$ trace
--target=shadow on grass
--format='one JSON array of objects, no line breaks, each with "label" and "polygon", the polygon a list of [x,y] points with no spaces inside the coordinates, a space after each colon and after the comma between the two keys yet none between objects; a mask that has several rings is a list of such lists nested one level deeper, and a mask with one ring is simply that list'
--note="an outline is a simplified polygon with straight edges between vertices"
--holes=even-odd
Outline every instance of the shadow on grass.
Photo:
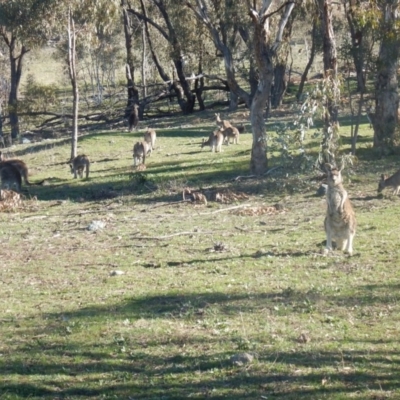
[{"label": "shadow on grass", "polygon": [[[271,313],[284,303],[291,311],[304,313],[304,304],[316,304],[322,300],[331,307],[360,307],[398,302],[400,285],[391,285],[369,285],[357,287],[354,295],[327,295],[311,292],[301,292],[290,289],[256,295],[215,293],[189,293],[134,297],[118,304],[86,307],[71,312],[46,315],[47,327],[26,332],[25,337],[29,339],[13,344],[15,359],[11,362],[3,356],[0,360],[0,373],[2,380],[0,395],[4,399],[41,398],[51,399],[68,398],[181,399],[190,397],[203,398],[255,399],[261,396],[281,399],[344,398],[357,395],[361,398],[373,398],[371,392],[375,390],[384,395],[400,389],[398,352],[394,349],[370,350],[319,350],[317,346],[297,346],[290,350],[269,350],[269,337],[260,338],[256,360],[250,365],[233,365],[229,358],[238,352],[235,336],[224,337],[225,347],[231,350],[212,351],[212,345],[218,346],[221,340],[218,336],[176,335],[167,332],[154,336],[137,322],[161,318],[175,322],[181,318],[189,326],[208,316],[212,318],[216,306],[222,314],[236,314],[247,309],[268,309]],[[108,345],[75,341],[65,330],[65,325],[77,323],[73,329],[84,329],[94,321],[123,321],[125,318],[132,322],[132,331],[123,339],[114,338]],[[334,325],[334,320],[330,319],[325,322]],[[397,345],[384,340],[383,344]]]},{"label": "shadow on grass", "polygon": [[[368,352],[354,351],[347,354],[331,352],[321,352],[317,354],[311,351],[283,352],[271,354],[260,354],[258,360],[252,368],[234,366],[228,361],[230,353],[218,353],[211,356],[178,356],[170,358],[150,356],[144,352],[135,352],[134,356],[124,357],[124,361],[117,362],[107,354],[102,356],[101,360],[95,359],[89,350],[84,356],[88,361],[80,363],[67,362],[56,365],[31,365],[31,375],[61,375],[64,380],[59,382],[17,383],[3,382],[0,391],[4,398],[53,398],[101,398],[106,397],[130,399],[184,399],[188,398],[243,399],[271,398],[286,399],[311,399],[326,398],[341,399],[368,391],[377,390],[382,396],[398,389],[400,384],[396,375],[399,371],[399,365],[388,363],[387,359],[396,355],[394,351],[380,352]],[[365,365],[366,358],[375,364],[371,372],[345,366]],[[297,372],[301,368],[318,370],[310,373]],[[331,372],[317,372],[324,367],[333,367]],[[12,371],[23,376],[30,375],[29,371]],[[268,373],[259,369],[261,365],[268,365]],[[80,354],[83,346],[77,346],[74,352]],[[108,374],[113,377],[112,382],[105,383]],[[387,397],[368,397],[359,398],[383,399]],[[54,349],[56,355],[64,349]],[[287,367],[294,372],[283,372]],[[81,376],[82,384],[75,376]]]}]

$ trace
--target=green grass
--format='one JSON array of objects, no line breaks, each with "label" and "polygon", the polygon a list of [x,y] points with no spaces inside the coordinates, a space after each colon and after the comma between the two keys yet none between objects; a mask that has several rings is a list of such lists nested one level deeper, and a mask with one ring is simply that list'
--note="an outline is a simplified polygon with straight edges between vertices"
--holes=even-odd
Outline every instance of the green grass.
[{"label": "green grass", "polygon": [[[356,209],[358,229],[351,258],[337,251],[323,258],[325,200],[314,195],[319,184],[306,175],[280,170],[266,179],[232,180],[248,173],[251,133],[242,134],[239,145],[224,146],[223,154],[213,154],[207,149],[200,150],[201,139],[212,130],[212,114],[203,113],[192,117],[179,117],[153,121],[158,134],[156,152],[148,158],[146,172],[133,172],[131,149],[142,132],[100,131],[80,137],[79,152],[88,154],[93,162],[90,180],[73,180],[66,163],[71,149],[64,139],[17,146],[10,153],[30,165],[32,182],[47,178],[50,186],[32,186],[25,207],[17,212],[0,214],[0,288],[3,302],[0,317],[0,399],[184,399],[188,398],[239,399],[383,399],[400,397],[398,338],[400,316],[399,299],[398,200],[387,191],[381,199],[376,198],[377,180],[382,171],[393,173],[398,167],[396,158],[376,159],[368,140],[362,141],[357,164],[346,175],[345,185]],[[184,187],[223,190],[246,194],[249,198],[225,204],[209,201],[208,205],[180,203]],[[251,364],[234,365],[229,357],[245,351],[256,356]],[[257,207],[271,206],[279,202],[285,208],[279,213],[256,215]],[[93,220],[105,221],[105,228],[94,233],[86,229]],[[297,340],[303,332],[311,339],[304,344]],[[244,203],[254,207],[254,214],[245,211]],[[110,276],[114,270],[124,271],[124,275]],[[224,251],[215,251],[215,244],[223,244]],[[365,126],[363,138],[371,133]]]}]

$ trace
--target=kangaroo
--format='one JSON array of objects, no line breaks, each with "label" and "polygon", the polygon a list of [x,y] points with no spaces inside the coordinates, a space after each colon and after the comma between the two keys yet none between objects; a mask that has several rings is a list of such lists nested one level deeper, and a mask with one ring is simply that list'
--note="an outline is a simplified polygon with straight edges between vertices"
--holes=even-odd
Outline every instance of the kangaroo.
[{"label": "kangaroo", "polygon": [[151,150],[153,150],[155,149],[156,135],[156,131],[153,129],[151,129],[147,128],[147,130],[144,135],[144,140],[151,145]]},{"label": "kangaroo", "polygon": [[399,170],[391,176],[389,177],[383,174],[381,176],[381,180],[379,181],[378,188],[378,193],[381,193],[385,187],[393,187],[394,191],[393,190],[393,195],[398,195],[398,194],[400,190],[400,170]]},{"label": "kangaroo", "polygon": [[29,173],[27,165],[22,160],[16,159],[8,159],[10,160],[5,159],[4,155],[1,151],[0,154],[0,162],[12,165],[16,168],[17,168],[20,173],[20,174],[24,181],[26,185],[32,185],[32,183],[30,182],[28,177]]},{"label": "kangaroo", "polygon": [[19,171],[14,165],[4,162],[0,162],[0,168],[1,188],[11,190],[17,189],[14,191],[20,192],[21,190],[22,179]]},{"label": "kangaroo", "polygon": [[150,144],[146,141],[141,141],[143,142],[138,142],[134,145],[133,150],[133,154],[134,164],[135,168],[138,162],[139,165],[140,163],[145,164],[145,160],[147,155],[152,152],[151,151],[151,144]]},{"label": "kangaroo", "polygon": [[239,144],[239,131],[236,127],[232,126],[222,130],[222,132],[224,136],[224,141],[229,145],[231,138],[233,143]]},{"label": "kangaroo", "polygon": [[221,130],[216,130],[210,134],[209,138],[206,142],[203,138],[203,141],[201,147],[202,148],[206,146],[210,146],[212,152],[222,152],[222,145],[224,141],[224,136]]},{"label": "kangaroo", "polygon": [[70,163],[71,174],[73,172],[75,180],[78,176],[83,179],[83,172],[86,168],[86,179],[89,179],[90,161],[87,155],[77,155]]},{"label": "kangaroo", "polygon": [[327,239],[326,243],[325,254],[332,250],[332,239],[336,242],[337,247],[346,252],[351,256],[353,252],[353,241],[356,231],[356,222],[355,213],[353,209],[347,193],[343,186],[342,180],[341,171],[326,162],[325,166],[327,173],[327,211],[324,223]]},{"label": "kangaroo", "polygon": [[224,129],[231,128],[232,126],[230,122],[226,120],[221,120],[220,115],[219,113],[215,113],[216,120],[216,124],[220,127]]}]

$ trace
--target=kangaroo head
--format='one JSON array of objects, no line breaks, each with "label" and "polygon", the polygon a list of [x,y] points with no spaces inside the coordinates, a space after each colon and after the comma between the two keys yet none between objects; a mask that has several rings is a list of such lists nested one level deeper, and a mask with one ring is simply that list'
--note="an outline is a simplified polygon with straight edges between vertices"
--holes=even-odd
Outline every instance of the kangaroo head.
[{"label": "kangaroo head", "polygon": [[334,185],[338,185],[338,184],[342,183],[342,179],[341,170],[338,170],[337,168],[333,168],[327,171],[328,180],[328,184],[330,183]]}]

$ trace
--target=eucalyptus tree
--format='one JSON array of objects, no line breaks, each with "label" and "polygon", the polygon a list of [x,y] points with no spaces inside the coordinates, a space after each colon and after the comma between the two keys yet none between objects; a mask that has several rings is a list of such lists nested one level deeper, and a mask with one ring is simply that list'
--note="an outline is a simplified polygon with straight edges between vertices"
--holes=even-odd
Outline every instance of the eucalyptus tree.
[{"label": "eucalyptus tree", "polygon": [[[248,9],[247,5],[241,2],[234,2],[231,0],[217,0],[213,1],[205,0],[192,0],[187,2],[187,6],[191,9],[197,18],[208,30],[215,46],[218,52],[223,56],[226,79],[231,92],[236,96],[244,101],[247,107],[250,108],[251,102],[251,94],[244,89],[237,74],[237,70],[234,60],[234,48],[232,48],[233,40],[228,40],[228,31],[231,26],[229,22],[234,14],[239,14],[242,18],[244,14],[248,15]],[[246,29],[242,29],[241,36],[247,39],[250,35]],[[240,10],[235,7],[240,7]]]},{"label": "eucalyptus tree", "polygon": [[[258,74],[258,83],[253,96],[242,87],[237,79],[231,50],[221,34],[218,25],[218,18],[216,14],[212,14],[209,10],[215,11],[215,4],[224,4],[226,8],[232,5],[232,1],[226,0],[195,0],[187,3],[199,20],[203,22],[209,31],[216,47],[223,54],[228,83],[230,88],[238,97],[242,98],[250,110],[250,117],[252,128],[253,139],[250,166],[251,171],[257,175],[265,173],[268,167],[266,130],[264,116],[264,109],[269,107],[271,88],[274,75],[274,65],[276,53],[282,43],[284,32],[295,4],[291,1],[274,3],[269,0],[246,0],[244,14],[249,15],[252,27],[252,43],[253,55]],[[275,27],[276,31],[275,41],[272,32]]]},{"label": "eucalyptus tree", "polygon": [[[153,59],[163,81],[167,82],[171,82],[171,87],[176,93],[181,110],[186,114],[193,111],[196,97],[192,92],[185,68],[186,58],[185,50],[188,46],[195,34],[192,28],[193,24],[192,17],[179,1],[169,0],[140,0],[140,9],[133,6],[127,10],[146,24],[146,30]],[[155,53],[154,48],[151,44],[151,34],[148,25],[156,29],[166,42],[169,49],[169,55],[172,60],[178,79],[179,85],[175,79],[168,74]],[[146,10],[151,7],[151,15]]]},{"label": "eucalyptus tree", "polygon": [[20,132],[18,110],[19,88],[23,71],[23,62],[27,53],[33,48],[43,45],[48,38],[51,27],[55,20],[55,7],[59,1],[56,0],[2,0],[0,3],[0,38],[6,46],[8,52],[8,56],[10,69],[10,87],[8,99],[8,112],[11,128],[11,138],[16,139]]},{"label": "eucalyptus tree", "polygon": [[127,9],[131,8],[131,4],[129,0],[121,0],[121,7],[122,11],[124,32],[126,56],[126,63],[125,68],[127,84],[127,93],[128,99],[125,113],[125,117],[129,117],[129,128],[130,130],[137,126],[139,119],[138,111],[139,105],[139,90],[135,81],[135,64],[134,49],[135,34],[134,23],[131,12],[130,14]]},{"label": "eucalyptus tree", "polygon": [[339,94],[337,70],[337,49],[334,29],[333,26],[333,13],[332,6],[333,0],[318,0],[318,5],[321,24],[321,31],[323,43],[323,57],[324,77],[331,93],[327,97],[325,119],[326,127],[327,127],[333,124],[337,124],[338,118],[338,98]]},{"label": "eucalyptus tree", "polygon": [[373,10],[379,21],[379,30],[381,33],[381,38],[377,63],[377,71],[375,85],[375,115],[373,127],[374,127],[374,147],[381,149],[385,153],[389,152],[395,143],[395,138],[398,121],[398,110],[399,104],[397,71],[400,48],[400,40],[398,35],[399,19],[399,0],[382,0],[376,2],[377,7]]},{"label": "eucalyptus tree", "polygon": [[370,57],[372,47],[374,43],[374,36],[376,36],[374,25],[376,25],[374,21],[376,17],[371,11],[369,1],[357,0],[343,0],[344,10],[350,33],[350,55],[353,59],[357,82],[357,92],[364,92],[366,88],[366,63]]},{"label": "eucalyptus tree", "polygon": [[78,49],[83,47],[85,43],[90,45],[96,38],[96,32],[105,31],[109,28],[114,16],[119,14],[119,2],[107,0],[70,0],[61,11],[62,18],[60,19],[65,21],[64,28],[67,34],[66,39],[66,47],[62,40],[60,44],[62,50],[66,48],[67,56],[68,73],[71,84],[73,95],[73,113],[71,143],[71,159],[77,156],[78,128],[79,102],[79,73],[81,69],[79,66],[78,53]]}]

